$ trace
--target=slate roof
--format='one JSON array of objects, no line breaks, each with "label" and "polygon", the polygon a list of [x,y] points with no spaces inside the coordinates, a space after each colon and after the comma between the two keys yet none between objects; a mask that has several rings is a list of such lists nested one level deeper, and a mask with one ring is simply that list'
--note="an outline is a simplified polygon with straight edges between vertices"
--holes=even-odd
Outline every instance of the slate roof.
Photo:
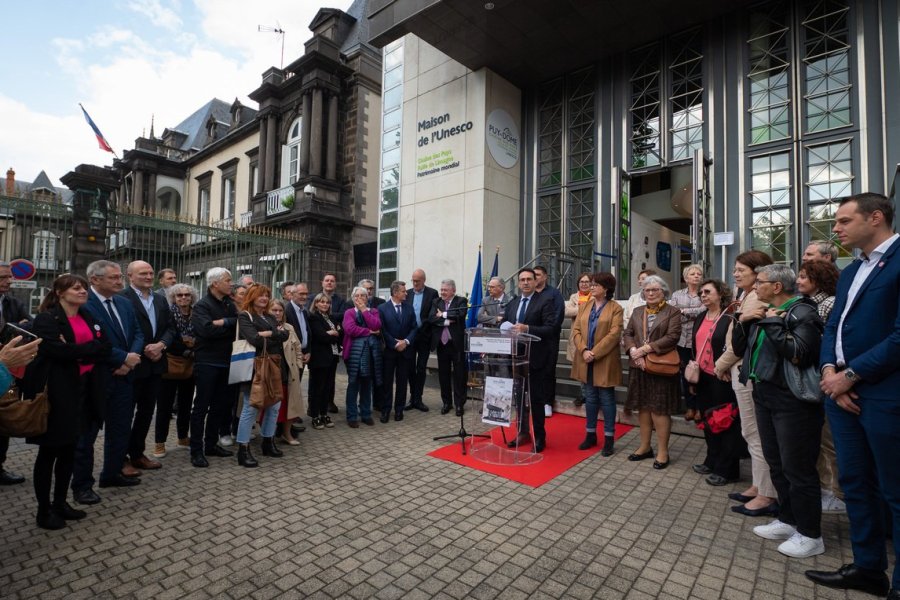
[{"label": "slate roof", "polygon": [[[67,188],[57,187],[53,185],[49,177],[43,169],[36,177],[34,182],[30,182],[17,179],[15,181],[15,193],[22,197],[28,196],[31,192],[42,189],[46,189],[61,196],[63,204],[70,204],[73,196],[73,192]],[[5,193],[5,177],[0,184],[0,193]]]},{"label": "slate roof", "polygon": [[345,55],[350,55],[360,46],[366,46],[380,54],[381,53],[368,43],[369,35],[369,22],[367,16],[367,10],[368,0],[355,0],[351,6],[347,9],[346,14],[354,18],[355,22],[343,43],[341,47],[340,52]]}]

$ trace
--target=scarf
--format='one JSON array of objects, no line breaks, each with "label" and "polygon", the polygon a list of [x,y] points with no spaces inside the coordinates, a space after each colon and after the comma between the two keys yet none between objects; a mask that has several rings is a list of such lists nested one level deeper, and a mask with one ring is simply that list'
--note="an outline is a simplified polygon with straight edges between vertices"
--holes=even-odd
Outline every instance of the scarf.
[{"label": "scarf", "polygon": [[648,305],[645,305],[645,309],[648,315],[654,315],[660,312],[667,304],[665,300],[662,300],[656,308],[652,308]]},{"label": "scarf", "polygon": [[170,309],[179,337],[195,337],[194,330],[191,322],[190,311],[188,315],[184,315],[180,309],[175,304],[171,304]]}]

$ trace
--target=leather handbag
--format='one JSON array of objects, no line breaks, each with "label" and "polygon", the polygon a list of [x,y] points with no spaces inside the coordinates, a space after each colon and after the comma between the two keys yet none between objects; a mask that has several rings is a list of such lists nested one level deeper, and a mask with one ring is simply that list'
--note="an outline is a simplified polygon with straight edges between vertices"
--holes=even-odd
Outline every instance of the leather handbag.
[{"label": "leather handbag", "polygon": [[254,359],[254,369],[250,392],[250,405],[258,409],[263,410],[283,400],[283,391],[281,373],[281,356],[267,353],[267,345],[264,337],[263,353]]},{"label": "leather handbag", "polygon": [[[799,359],[796,355],[790,359],[782,358],[782,367],[784,380],[792,395],[801,401],[818,404],[823,402],[823,394],[819,386],[820,382],[820,374],[813,363],[801,368]],[[790,307],[783,316],[787,325],[789,316],[794,307]],[[788,328],[786,339],[792,341],[793,335]]]},{"label": "leather handbag", "polygon": [[[694,359],[690,359],[685,367],[684,374],[684,378],[688,383],[695,384],[699,382],[700,374],[700,369],[698,361]],[[725,314],[728,309],[727,309],[720,312],[719,316],[714,321],[708,336],[701,347],[700,351],[695,354],[699,358],[710,342],[719,320]]]},{"label": "leather handbag", "polygon": [[248,341],[240,338],[240,328],[238,324],[235,333],[235,339],[232,346],[232,351],[230,359],[228,383],[230,384],[250,382],[253,377],[254,363],[256,352],[255,347]]},{"label": "leather handbag", "polygon": [[172,380],[184,380],[193,377],[193,359],[185,357],[167,354],[167,372],[161,376],[163,379]]},{"label": "leather handbag", "polygon": [[46,432],[49,407],[46,387],[32,399],[26,399],[15,385],[0,396],[0,435],[11,437],[31,437],[40,435]]},{"label": "leather handbag", "polygon": [[[648,373],[661,376],[673,376],[680,373],[680,357],[674,348],[663,354],[653,353],[648,354],[644,357],[645,363],[644,371]],[[644,314],[644,340],[648,340],[647,314],[645,309]]]}]

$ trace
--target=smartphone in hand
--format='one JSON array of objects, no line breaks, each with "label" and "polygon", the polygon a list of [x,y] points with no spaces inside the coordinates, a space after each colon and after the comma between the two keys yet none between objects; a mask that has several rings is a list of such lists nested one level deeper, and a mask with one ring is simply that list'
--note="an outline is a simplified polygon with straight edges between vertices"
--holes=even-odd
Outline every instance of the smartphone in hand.
[{"label": "smartphone in hand", "polygon": [[38,336],[27,330],[12,323],[6,323],[6,324],[0,333],[0,344],[6,345],[14,338],[18,336],[22,336],[22,340],[18,343],[20,345],[28,343],[38,339]]}]

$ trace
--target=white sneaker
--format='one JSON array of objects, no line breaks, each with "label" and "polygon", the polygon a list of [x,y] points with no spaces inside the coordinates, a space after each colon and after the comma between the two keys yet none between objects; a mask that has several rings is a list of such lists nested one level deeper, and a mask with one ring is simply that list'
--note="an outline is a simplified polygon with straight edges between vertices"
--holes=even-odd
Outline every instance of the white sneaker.
[{"label": "white sneaker", "polygon": [[795,532],[789,539],[778,546],[778,551],[783,554],[795,558],[806,558],[825,553],[825,548],[822,538],[811,538]]},{"label": "white sneaker", "polygon": [[822,497],[822,513],[846,513],[846,505],[843,500],[842,500],[831,493],[823,494]]},{"label": "white sneaker", "polygon": [[234,442],[231,435],[224,435],[219,438],[219,444],[224,447],[232,446]]},{"label": "white sneaker", "polygon": [[548,405],[545,405],[544,408],[545,417],[547,418],[552,417],[553,413],[553,411],[552,406]]},{"label": "white sneaker", "polygon": [[753,528],[753,533],[762,538],[773,540],[787,540],[796,533],[796,528],[792,526],[775,519],[766,525],[757,526]]}]

